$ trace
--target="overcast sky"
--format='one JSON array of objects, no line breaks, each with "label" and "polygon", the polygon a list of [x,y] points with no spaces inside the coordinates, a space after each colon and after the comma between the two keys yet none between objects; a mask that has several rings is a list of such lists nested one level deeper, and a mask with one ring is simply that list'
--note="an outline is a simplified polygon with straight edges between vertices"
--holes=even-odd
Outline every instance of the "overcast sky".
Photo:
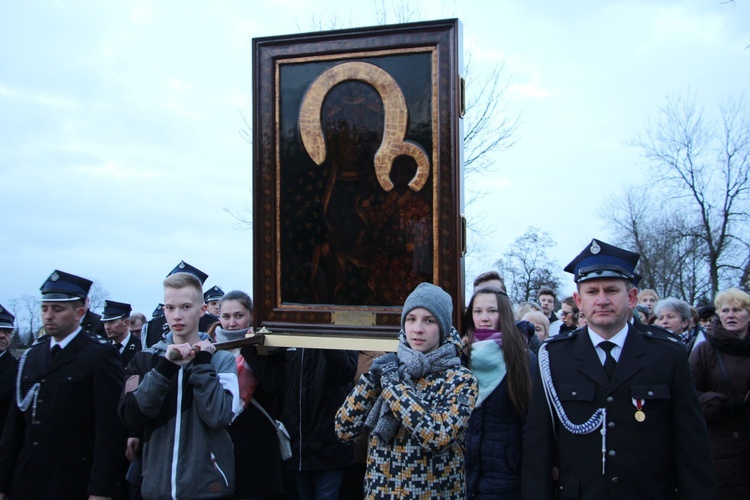
[{"label": "overcast sky", "polygon": [[[38,296],[38,288],[55,268],[98,281],[113,300],[127,302],[148,315],[162,298],[161,279],[182,259],[210,274],[206,285],[252,292],[251,231],[238,231],[226,210],[245,213],[251,191],[251,146],[240,137],[244,116],[251,117],[251,42],[254,37],[299,33],[336,16],[347,26],[377,25],[374,0],[360,0],[354,12],[349,1],[220,1],[212,2],[62,1],[0,2],[0,174],[0,305],[26,293]],[[532,225],[549,232],[558,245],[549,251],[562,267],[593,237],[607,240],[611,233],[597,216],[600,205],[625,184],[646,182],[650,176],[637,150],[625,144],[641,133],[668,96],[694,94],[710,113],[724,99],[747,92],[750,77],[750,2],[744,0],[614,1],[495,0],[463,2],[421,2],[421,20],[459,17],[463,24],[464,47],[477,74],[505,61],[504,75],[510,79],[506,108],[511,115],[522,115],[516,145],[496,157],[497,172],[480,182],[492,192],[468,217],[485,217],[491,234],[467,262],[467,281],[490,267],[512,241]]]}]

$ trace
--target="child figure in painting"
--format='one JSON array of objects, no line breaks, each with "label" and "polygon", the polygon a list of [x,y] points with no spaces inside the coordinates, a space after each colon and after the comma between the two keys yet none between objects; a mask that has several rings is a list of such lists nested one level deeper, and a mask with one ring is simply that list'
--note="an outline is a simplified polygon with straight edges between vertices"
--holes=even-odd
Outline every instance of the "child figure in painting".
[{"label": "child figure in painting", "polygon": [[369,433],[367,469],[364,487],[365,498],[400,497],[404,495],[422,498],[463,498],[465,494],[465,478],[463,452],[464,433],[478,393],[477,381],[469,370],[461,365],[459,354],[461,348],[459,335],[451,325],[452,301],[448,294],[435,285],[421,283],[408,297],[403,308],[397,354],[390,353],[375,359],[369,372],[364,373],[337,413],[335,426],[339,440],[353,443],[364,431]]}]

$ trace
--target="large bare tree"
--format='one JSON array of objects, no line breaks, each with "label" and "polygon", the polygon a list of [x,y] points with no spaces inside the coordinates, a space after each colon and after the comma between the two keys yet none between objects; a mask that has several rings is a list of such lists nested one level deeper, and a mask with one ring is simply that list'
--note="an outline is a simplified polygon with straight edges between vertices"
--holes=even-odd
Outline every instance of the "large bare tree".
[{"label": "large bare tree", "polygon": [[15,324],[22,344],[28,344],[30,340],[35,339],[38,332],[42,325],[40,302],[34,295],[25,294],[9,301],[9,307],[16,317]]},{"label": "large bare tree", "polygon": [[516,303],[530,300],[542,286],[547,286],[555,290],[560,287],[560,281],[557,275],[558,264],[548,256],[547,251],[556,246],[556,242],[552,239],[549,233],[534,227],[528,227],[523,235],[517,237],[499,260],[494,264],[505,281],[511,299]]},{"label": "large bare tree", "polygon": [[672,97],[661,107],[656,118],[632,144],[641,148],[652,169],[651,183],[659,192],[649,195],[642,187],[637,191],[628,191],[620,201],[619,210],[610,210],[609,218],[618,224],[624,241],[642,254],[640,267],[646,285],[659,289],[666,295],[679,295],[692,302],[706,294],[710,300],[724,286],[738,284],[741,275],[748,265],[748,250],[745,237],[750,209],[750,115],[744,99],[730,99],[720,106],[717,120],[708,118],[696,104],[694,95],[686,98]]},{"label": "large bare tree", "polygon": [[611,223],[616,244],[641,254],[637,271],[643,276],[639,287],[655,289],[662,297],[673,296],[680,297],[693,303],[699,298],[709,294],[710,288],[708,269],[702,257],[705,253],[703,241],[699,239],[685,236],[685,228],[690,226],[689,220],[682,211],[680,204],[674,205],[658,190],[652,185],[639,187],[629,186],[620,195],[609,200],[600,211],[600,216]]}]

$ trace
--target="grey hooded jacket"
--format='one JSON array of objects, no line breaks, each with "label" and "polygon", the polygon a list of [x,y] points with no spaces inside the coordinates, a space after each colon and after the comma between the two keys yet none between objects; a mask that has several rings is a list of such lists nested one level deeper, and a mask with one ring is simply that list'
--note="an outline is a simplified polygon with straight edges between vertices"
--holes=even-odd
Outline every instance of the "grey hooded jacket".
[{"label": "grey hooded jacket", "polygon": [[165,352],[172,339],[171,332],[164,341],[136,354],[126,370],[126,387],[120,402],[120,414],[132,435],[142,435],[142,479],[141,494],[146,499],[212,498],[230,496],[234,489],[234,469],[233,446],[226,429],[239,405],[239,389],[234,355],[226,351],[199,352],[191,363],[180,367],[164,358]]}]

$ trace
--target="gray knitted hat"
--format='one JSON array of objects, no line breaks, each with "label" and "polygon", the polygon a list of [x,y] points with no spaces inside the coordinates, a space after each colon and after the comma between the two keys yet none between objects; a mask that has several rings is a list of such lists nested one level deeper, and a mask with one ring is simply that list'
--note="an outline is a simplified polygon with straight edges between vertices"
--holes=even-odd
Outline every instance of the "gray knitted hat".
[{"label": "gray knitted hat", "polygon": [[453,308],[451,296],[439,287],[425,282],[418,285],[412,293],[407,298],[403,307],[401,319],[401,327],[404,329],[405,318],[409,312],[417,308],[423,308],[431,312],[437,321],[441,334],[441,341],[445,341],[447,335],[450,333],[452,324],[452,312]]}]

